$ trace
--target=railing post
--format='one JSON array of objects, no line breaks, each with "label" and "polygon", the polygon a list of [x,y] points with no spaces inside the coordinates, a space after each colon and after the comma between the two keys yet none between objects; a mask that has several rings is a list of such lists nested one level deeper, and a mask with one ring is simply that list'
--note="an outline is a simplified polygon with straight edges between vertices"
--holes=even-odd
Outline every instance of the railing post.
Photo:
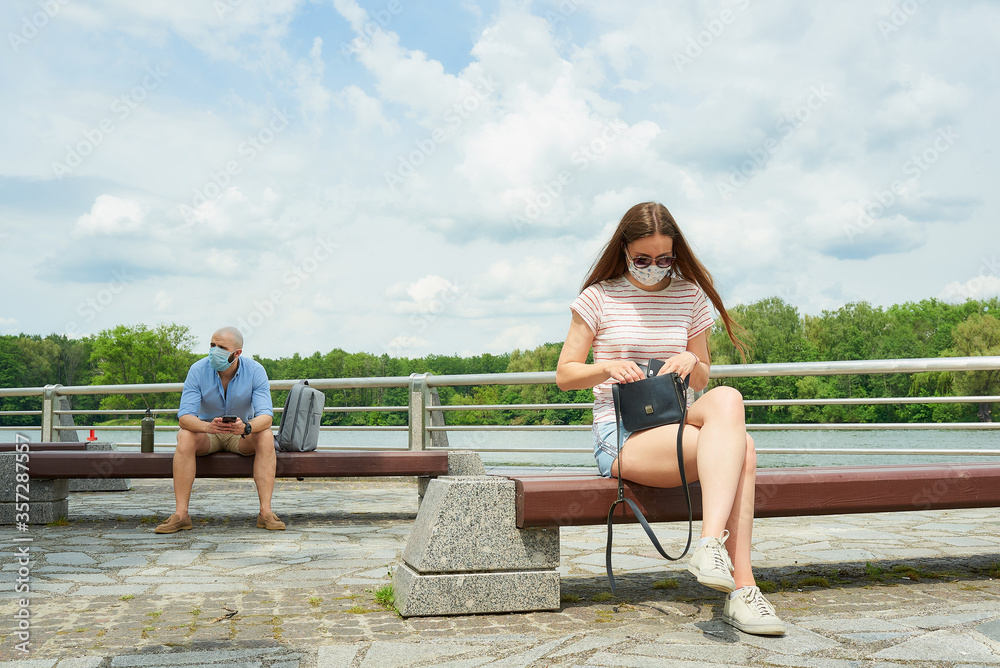
[{"label": "railing post", "polygon": [[430,443],[429,432],[425,429],[429,423],[427,407],[429,400],[429,394],[425,379],[431,374],[410,374],[410,381],[408,421],[409,425],[409,450],[425,450]]},{"label": "railing post", "polygon": [[62,385],[47,385],[43,388],[42,405],[42,413],[40,442],[55,442],[53,424],[54,426],[54,405],[58,398],[56,392]]}]

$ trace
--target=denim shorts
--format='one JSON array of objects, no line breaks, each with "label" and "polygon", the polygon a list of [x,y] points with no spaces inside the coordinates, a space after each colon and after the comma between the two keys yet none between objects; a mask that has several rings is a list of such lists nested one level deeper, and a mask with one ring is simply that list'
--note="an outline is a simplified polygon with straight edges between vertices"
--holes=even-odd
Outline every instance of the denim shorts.
[{"label": "denim shorts", "polygon": [[[594,454],[600,473],[604,477],[611,477],[611,468],[617,456],[618,446],[618,438],[616,434],[617,422],[595,422],[593,426],[594,442]],[[627,431],[622,427],[617,428],[621,435],[621,443],[623,449],[627,439],[632,433]]]}]

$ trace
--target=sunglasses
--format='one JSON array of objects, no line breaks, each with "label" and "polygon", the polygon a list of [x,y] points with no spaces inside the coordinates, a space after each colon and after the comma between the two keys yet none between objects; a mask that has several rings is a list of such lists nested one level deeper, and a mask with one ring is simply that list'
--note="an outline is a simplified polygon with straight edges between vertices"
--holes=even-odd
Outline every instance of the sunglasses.
[{"label": "sunglasses", "polygon": [[658,268],[667,268],[671,266],[675,260],[674,253],[664,254],[652,259],[650,256],[641,254],[633,257],[626,248],[626,253],[637,268],[646,268],[655,263]]}]

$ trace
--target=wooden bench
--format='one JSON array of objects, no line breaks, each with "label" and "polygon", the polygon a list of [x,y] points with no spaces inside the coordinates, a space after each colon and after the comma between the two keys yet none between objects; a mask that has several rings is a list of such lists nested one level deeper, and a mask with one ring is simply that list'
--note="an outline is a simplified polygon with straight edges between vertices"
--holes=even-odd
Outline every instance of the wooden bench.
[{"label": "wooden bench", "polygon": [[[448,453],[443,451],[313,451],[309,452],[277,452],[276,477],[357,477],[380,476],[439,476],[448,474]],[[136,478],[172,478],[172,452],[156,452],[150,453],[111,451],[103,452],[49,451],[43,450],[30,453],[30,477],[43,479],[119,477]],[[227,452],[219,452],[211,455],[197,458],[197,478],[231,478],[252,477],[254,458]]]},{"label": "wooden bench", "polygon": [[[865,466],[832,466],[758,469],[756,478],[755,517],[772,517],[990,507],[1000,507],[1000,463],[924,463]],[[515,482],[516,526],[520,528],[605,524],[609,507],[617,499],[617,480],[593,475],[518,475],[507,477]],[[682,488],[661,489],[625,482],[625,494],[634,500],[651,523],[687,520],[687,509]],[[690,487],[695,519],[701,519],[701,487],[694,482]],[[616,522],[636,522],[628,506],[622,511],[616,510]]]},{"label": "wooden bench", "polygon": [[[12,449],[0,452],[0,524],[12,524],[16,516],[17,492],[27,496],[28,487],[17,488],[15,477],[27,470],[30,483],[31,523],[47,523],[69,514],[68,498],[71,484],[93,484],[138,478],[172,478],[173,451],[160,451],[151,453],[111,450],[82,451],[76,448],[41,449],[41,444],[30,444],[26,457]],[[276,478],[335,477],[413,476],[418,478],[417,494],[421,501],[430,480],[440,476],[453,475],[485,475],[478,453],[455,451],[339,451],[276,452]],[[196,477],[201,478],[252,478],[254,458],[227,452],[220,452],[196,458]]]},{"label": "wooden bench", "polygon": [[[398,610],[403,617],[552,610],[560,608],[560,527],[606,524],[609,507],[617,497],[617,480],[595,474],[481,476],[465,478],[444,477],[432,481],[393,579]],[[755,509],[757,518],[1000,506],[1000,463],[914,464],[758,469],[756,478]],[[688,514],[682,488],[661,489],[626,482],[625,493],[635,501],[650,522],[684,521]],[[696,483],[691,486],[693,514],[701,520],[701,487]],[[631,510],[616,510],[616,522],[637,522]]]}]

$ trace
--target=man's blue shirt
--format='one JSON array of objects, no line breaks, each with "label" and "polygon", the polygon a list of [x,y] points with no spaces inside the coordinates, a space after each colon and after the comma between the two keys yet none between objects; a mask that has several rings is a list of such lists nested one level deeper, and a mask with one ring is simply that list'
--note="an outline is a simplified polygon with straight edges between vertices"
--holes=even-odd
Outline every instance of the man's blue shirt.
[{"label": "man's blue shirt", "polygon": [[240,356],[237,371],[224,392],[219,374],[210,365],[208,356],[196,362],[190,368],[185,381],[178,412],[178,418],[192,413],[206,422],[224,415],[237,415],[245,422],[261,414],[273,415],[273,406],[266,371],[260,363],[248,357]]}]

